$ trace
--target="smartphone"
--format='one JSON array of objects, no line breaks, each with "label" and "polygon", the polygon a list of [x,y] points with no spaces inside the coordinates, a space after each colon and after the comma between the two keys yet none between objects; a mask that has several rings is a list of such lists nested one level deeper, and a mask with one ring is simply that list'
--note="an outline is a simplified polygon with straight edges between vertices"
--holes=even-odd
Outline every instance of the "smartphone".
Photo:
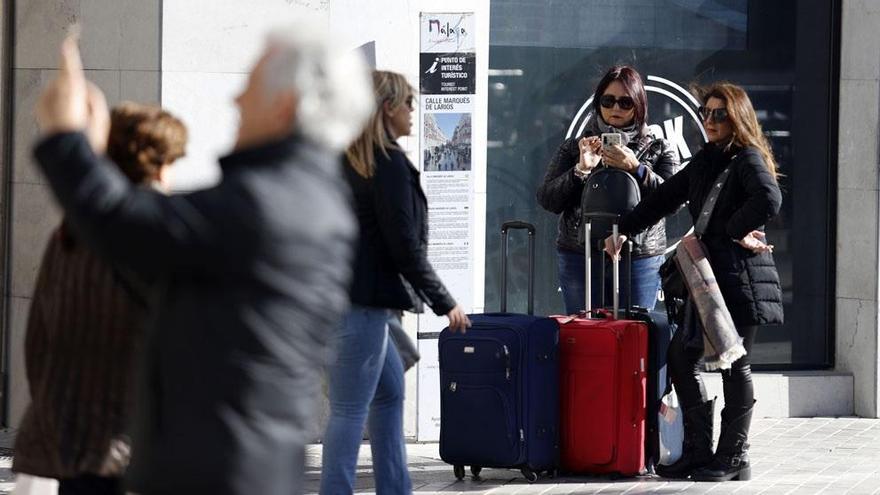
[{"label": "smartphone", "polygon": [[603,148],[610,147],[614,145],[621,145],[621,135],[618,133],[601,133],[601,139]]}]

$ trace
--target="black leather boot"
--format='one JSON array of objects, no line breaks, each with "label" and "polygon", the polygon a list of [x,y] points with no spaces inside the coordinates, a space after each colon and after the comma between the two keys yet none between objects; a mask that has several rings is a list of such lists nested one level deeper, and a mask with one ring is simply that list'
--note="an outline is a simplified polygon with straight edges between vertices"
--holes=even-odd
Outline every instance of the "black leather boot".
[{"label": "black leather boot", "polygon": [[656,473],[662,477],[680,479],[686,479],[697,469],[708,465],[712,460],[713,421],[715,399],[683,411],[684,437],[681,458],[673,464],[656,466]]},{"label": "black leather boot", "polygon": [[692,479],[696,481],[722,481],[735,480],[746,481],[751,478],[751,468],[748,456],[748,436],[754,405],[754,401],[752,405],[731,407],[725,406],[721,413],[722,417],[721,433],[715,455],[711,463],[705,467],[694,472]]}]

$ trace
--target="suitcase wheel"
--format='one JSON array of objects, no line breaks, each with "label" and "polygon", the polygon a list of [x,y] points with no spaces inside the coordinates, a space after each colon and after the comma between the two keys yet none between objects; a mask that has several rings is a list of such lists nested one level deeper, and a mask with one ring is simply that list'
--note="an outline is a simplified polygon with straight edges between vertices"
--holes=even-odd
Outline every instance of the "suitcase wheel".
[{"label": "suitcase wheel", "polygon": [[454,473],[455,477],[459,480],[463,479],[465,475],[465,469],[463,465],[454,465],[453,468]]},{"label": "suitcase wheel", "polygon": [[475,479],[478,479],[482,469],[482,467],[478,466],[471,466],[471,470],[470,468],[472,474]]},{"label": "suitcase wheel", "polygon": [[521,471],[522,474],[529,483],[533,483],[537,481],[538,477],[538,474],[534,471],[528,468],[522,468]]}]

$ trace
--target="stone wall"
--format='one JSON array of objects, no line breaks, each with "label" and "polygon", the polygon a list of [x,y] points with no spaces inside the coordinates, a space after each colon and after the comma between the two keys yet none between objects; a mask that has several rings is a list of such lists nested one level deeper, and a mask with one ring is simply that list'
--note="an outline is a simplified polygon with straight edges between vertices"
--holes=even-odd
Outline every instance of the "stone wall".
[{"label": "stone wall", "polygon": [[10,232],[10,289],[6,295],[9,306],[9,358],[10,380],[8,425],[17,425],[29,398],[24,367],[23,346],[26,322],[35,280],[44,247],[50,234],[60,221],[60,213],[31,157],[31,149],[37,133],[33,110],[40,87],[53,76],[57,62],[57,49],[70,24],[79,23],[82,29],[81,46],[87,77],[104,90],[110,104],[125,100],[160,102],[160,0],[15,0],[13,111],[13,125]]}]

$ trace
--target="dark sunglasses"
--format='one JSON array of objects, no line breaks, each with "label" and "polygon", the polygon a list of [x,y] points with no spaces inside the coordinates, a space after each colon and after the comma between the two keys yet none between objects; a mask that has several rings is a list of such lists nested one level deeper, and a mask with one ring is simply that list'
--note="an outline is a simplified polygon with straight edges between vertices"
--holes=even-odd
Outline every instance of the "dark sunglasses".
[{"label": "dark sunglasses", "polygon": [[703,121],[710,120],[715,123],[722,123],[727,121],[729,117],[729,111],[725,108],[720,108],[710,109],[704,106],[699,106],[698,112]]},{"label": "dark sunglasses", "polygon": [[605,94],[600,97],[599,102],[603,108],[610,109],[614,107],[615,103],[623,110],[630,110],[634,108],[635,104],[634,100],[630,96],[625,96],[618,98],[609,94]]}]

